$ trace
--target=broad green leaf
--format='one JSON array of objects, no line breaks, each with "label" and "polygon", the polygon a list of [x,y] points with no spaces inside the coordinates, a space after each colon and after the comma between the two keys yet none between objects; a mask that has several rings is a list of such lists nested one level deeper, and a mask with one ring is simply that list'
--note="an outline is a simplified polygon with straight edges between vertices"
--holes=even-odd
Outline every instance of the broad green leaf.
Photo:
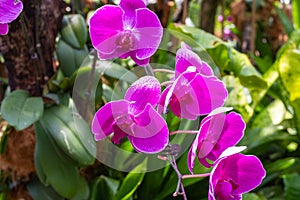
[{"label": "broad green leaf", "polygon": [[115,196],[114,200],[126,200],[130,198],[134,193],[141,183],[144,177],[145,173],[141,173],[141,171],[146,171],[147,163],[147,159],[145,159],[141,164],[137,166],[129,173],[127,175],[121,184],[121,185]]},{"label": "broad green leaf", "polygon": [[278,64],[278,68],[281,80],[282,80],[283,84],[290,95],[290,100],[293,101],[298,98],[300,98],[300,51],[300,47],[299,49],[289,50],[283,53],[283,54],[280,59]]},{"label": "broad green leaf", "polygon": [[82,49],[84,46],[86,42],[87,38],[87,27],[84,18],[79,14],[72,14],[70,15],[66,15],[63,17],[61,33],[63,40],[67,42],[70,45],[75,48]]},{"label": "broad green leaf", "polygon": [[48,129],[44,126],[43,122],[39,121],[35,123],[35,129],[37,142],[35,150],[35,160],[38,160],[38,166],[37,170],[42,170],[42,172],[36,174],[46,176],[44,177],[38,177],[47,185],[51,185],[57,193],[66,198],[71,199],[79,195],[79,196],[84,195],[84,198],[80,199],[86,199],[89,194],[85,192],[82,192],[82,186],[86,184],[84,178],[80,177],[78,167],[74,163],[74,162],[67,157],[65,155],[56,145],[52,138],[51,139],[51,134]]},{"label": "broad green leaf", "polygon": [[27,188],[31,196],[34,200],[63,200],[65,199],[61,196],[56,192],[55,192],[51,186],[46,186],[42,184],[39,180],[33,179],[35,180],[33,180],[27,184]]},{"label": "broad green leaf", "polygon": [[254,111],[253,110],[250,105],[252,99],[248,89],[242,86],[239,79],[235,77],[232,75],[227,75],[222,78],[222,80],[225,84],[228,91],[228,98],[225,103],[225,106],[231,107],[231,106],[242,115],[245,121],[249,121]]},{"label": "broad green leaf", "polygon": [[300,196],[300,175],[298,174],[288,174],[283,176],[284,185],[284,189],[286,194],[286,200],[298,200]]},{"label": "broad green leaf", "polygon": [[286,110],[285,106],[281,100],[277,99],[270,104],[262,111],[256,116],[252,123],[252,128],[257,127],[259,128],[277,125],[281,123],[284,119],[287,111]]},{"label": "broad green leaf", "polygon": [[26,128],[33,124],[35,122],[42,116],[44,108],[44,106],[42,98],[38,97],[31,97],[29,93],[27,91],[23,90],[16,90],[7,96],[3,101],[1,107],[1,114],[4,119],[11,125],[15,127],[17,130],[21,130]]},{"label": "broad green leaf", "polygon": [[86,45],[82,46],[84,47],[80,49],[76,49],[72,47],[67,43],[64,40],[60,39],[57,44],[57,54],[60,65],[60,68],[64,74],[65,75],[69,77],[79,68],[81,64],[88,55],[88,50]]},{"label": "broad green leaf", "polygon": [[206,50],[210,58],[201,58],[206,61],[212,59],[222,72],[225,71],[229,71],[234,73],[234,75],[238,77],[243,85],[249,88],[266,88],[267,86],[261,75],[254,67],[251,63],[248,57],[244,54],[239,52],[232,47],[227,43],[212,35],[200,29],[186,26],[182,25],[177,26],[172,24],[168,27],[171,33],[177,38],[185,42],[193,48],[194,50],[198,48]]},{"label": "broad green leaf", "polygon": [[78,114],[73,115],[72,110],[66,107],[62,106],[53,106],[45,110],[44,114],[40,121],[45,127],[49,132],[51,138],[55,143],[66,155],[71,157],[75,161],[81,165],[85,166],[93,163],[96,150],[95,143],[91,132],[89,128],[83,119],[79,116],[77,117]]},{"label": "broad green leaf", "polygon": [[114,196],[116,193],[120,183],[119,181],[105,176],[101,176],[96,179],[97,180],[92,181],[91,192],[91,194],[90,199],[93,200],[101,199],[102,200],[113,200]]}]

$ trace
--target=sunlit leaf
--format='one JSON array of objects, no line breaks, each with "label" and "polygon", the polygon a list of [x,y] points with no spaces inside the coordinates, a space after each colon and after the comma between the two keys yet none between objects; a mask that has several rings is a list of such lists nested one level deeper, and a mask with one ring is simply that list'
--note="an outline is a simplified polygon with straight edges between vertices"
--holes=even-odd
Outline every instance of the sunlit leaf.
[{"label": "sunlit leaf", "polygon": [[130,198],[134,193],[141,183],[144,177],[145,173],[141,173],[141,171],[145,171],[146,169],[147,163],[147,159],[141,163],[141,164],[136,167],[126,176],[121,185],[115,196],[114,200],[126,200]]}]

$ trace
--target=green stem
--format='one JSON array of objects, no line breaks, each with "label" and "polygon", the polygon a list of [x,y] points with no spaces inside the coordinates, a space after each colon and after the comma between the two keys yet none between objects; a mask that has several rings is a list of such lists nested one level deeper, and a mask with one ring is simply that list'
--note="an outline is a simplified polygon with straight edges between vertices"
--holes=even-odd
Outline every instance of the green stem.
[{"label": "green stem", "polygon": [[196,130],[178,130],[176,131],[170,132],[170,135],[181,134],[196,134],[200,131]]},{"label": "green stem", "polygon": [[204,174],[198,174],[186,175],[182,175],[181,179],[182,177],[182,179],[197,178],[201,178],[210,176],[210,173],[206,173]]}]

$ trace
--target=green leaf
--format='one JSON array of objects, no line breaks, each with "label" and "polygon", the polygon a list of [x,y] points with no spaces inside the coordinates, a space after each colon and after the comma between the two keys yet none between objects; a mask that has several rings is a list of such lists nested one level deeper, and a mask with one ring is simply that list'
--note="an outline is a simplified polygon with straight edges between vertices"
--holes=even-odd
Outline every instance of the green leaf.
[{"label": "green leaf", "polygon": [[294,28],[292,23],[288,17],[284,12],[279,6],[276,2],[275,5],[275,9],[280,19],[284,29],[287,34],[289,35],[293,32]]},{"label": "green leaf", "polygon": [[294,118],[295,116],[295,122],[298,134],[300,135],[300,98],[297,98],[297,99],[291,102],[291,104],[293,107],[295,115]]},{"label": "green leaf", "polygon": [[42,116],[44,108],[44,106],[42,98],[38,97],[31,97],[29,93],[27,91],[23,90],[16,90],[7,96],[3,101],[1,107],[1,112],[2,116],[10,125],[14,126],[17,130],[21,130],[26,128],[33,124],[35,122]]},{"label": "green leaf", "polygon": [[290,95],[290,100],[292,101],[298,98],[300,98],[300,66],[300,49],[294,49],[292,50],[288,50],[284,52],[279,61],[278,68],[281,80],[282,80],[283,84]]},{"label": "green leaf", "polygon": [[278,125],[285,119],[285,116],[287,112],[285,106],[281,100],[277,99],[271,103],[262,111],[255,117],[252,123],[252,129],[253,127],[257,127],[259,128],[271,126]]},{"label": "green leaf", "polygon": [[82,46],[84,47],[80,49],[76,49],[71,46],[63,40],[61,39],[60,39],[57,44],[57,54],[60,65],[59,64],[60,68],[64,74],[65,75],[69,77],[79,68],[81,64],[88,55],[88,50],[86,45]]},{"label": "green leaf", "polygon": [[126,176],[121,185],[115,196],[114,200],[126,200],[130,198],[134,193],[138,187],[141,183],[144,177],[145,173],[141,173],[141,171],[146,171],[147,161],[147,159],[145,159],[141,164],[137,166]]},{"label": "green leaf", "polygon": [[[219,67],[220,71],[225,73],[232,72],[235,76],[239,78],[243,86],[253,90],[256,89],[267,88],[267,84],[259,72],[255,69],[247,55],[239,52],[233,48],[230,44],[225,42],[221,40],[215,36],[208,33],[200,29],[186,26],[182,25],[177,26],[172,24],[168,27],[171,33],[177,38],[183,41],[189,45],[195,50],[199,49],[202,50],[204,56],[200,57],[209,63],[213,69],[215,65]],[[250,89],[250,93],[252,92]]]},{"label": "green leaf", "polygon": [[300,175],[298,174],[288,174],[283,176],[284,185],[284,189],[286,194],[286,200],[298,200],[300,196]]},{"label": "green leaf", "polygon": [[282,171],[287,169],[291,166],[296,162],[296,159],[292,157],[288,157],[290,158],[285,158],[277,160],[276,161],[271,163],[266,166],[267,172],[269,174]]},{"label": "green leaf", "polygon": [[35,179],[28,183],[27,188],[31,196],[34,200],[64,200],[64,198],[57,193],[51,186],[46,186],[42,184],[39,180],[37,180]]},{"label": "green leaf", "polygon": [[113,200],[114,197],[116,193],[120,183],[119,181],[105,176],[101,176],[92,182],[91,193],[90,199],[94,200],[98,199],[105,200]]},{"label": "green leaf", "polygon": [[65,154],[69,156],[81,166],[86,166],[92,164],[94,160],[96,152],[96,145],[91,132],[88,126],[79,114],[73,114],[72,110],[66,107],[62,106],[53,106],[45,110],[44,115],[40,120],[43,125],[49,132],[51,138],[55,143]]},{"label": "green leaf", "polygon": [[[85,197],[80,199],[86,199],[90,195],[86,192],[86,188],[81,188],[86,185],[85,181],[81,176],[80,178],[78,167],[74,163],[74,162],[67,157],[65,155],[56,145],[52,139],[49,131],[42,122],[39,121],[35,123],[35,130],[37,142],[34,156],[37,161],[38,165],[37,170],[41,171],[37,173],[40,179],[43,182],[47,185],[51,185],[55,191],[65,198],[71,199],[78,196],[83,197],[82,194]],[[44,177],[40,177],[41,173]]]},{"label": "green leaf", "polygon": [[63,17],[61,33],[63,40],[73,47],[74,48],[82,49],[84,46],[86,42],[87,38],[87,29],[85,21],[83,17],[79,14],[72,14],[70,15],[66,15]]},{"label": "green leaf", "polygon": [[261,197],[258,195],[254,193],[245,193],[247,194],[243,194],[243,198],[241,199],[246,200],[265,200],[265,198]]},{"label": "green leaf", "polygon": [[292,12],[294,25],[296,29],[300,29],[300,1],[298,0],[293,0],[292,3]]}]

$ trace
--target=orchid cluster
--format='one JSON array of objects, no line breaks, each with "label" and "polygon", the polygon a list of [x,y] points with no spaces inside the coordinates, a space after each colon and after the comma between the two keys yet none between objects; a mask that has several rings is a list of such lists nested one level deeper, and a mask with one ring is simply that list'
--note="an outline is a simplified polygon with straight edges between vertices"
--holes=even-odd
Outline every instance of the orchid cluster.
[{"label": "orchid cluster", "polygon": [[11,0],[0,0],[0,35],[5,35],[7,34],[9,30],[8,23],[10,23],[17,18],[20,14],[23,8],[23,5],[21,1]]},{"label": "orchid cluster", "polygon": [[[112,143],[119,144],[126,136],[137,152],[150,154],[161,153],[171,146],[169,136],[177,132],[170,133],[166,122],[163,116],[170,110],[179,118],[194,120],[200,117],[204,117],[200,124],[199,130],[190,132],[196,135],[188,154],[187,165],[192,175],[178,175],[181,192],[177,191],[177,194],[181,194],[186,198],[181,181],[182,177],[198,177],[203,175],[192,174],[196,157],[203,166],[212,169],[209,175],[209,186],[208,199],[241,199],[243,194],[257,187],[265,176],[265,171],[258,157],[244,155],[240,153],[245,147],[235,147],[244,135],[245,123],[240,115],[229,108],[222,107],[227,99],[228,93],[223,82],[215,76],[210,66],[199,58],[188,45],[183,43],[176,54],[176,62],[174,76],[166,87],[161,87],[161,83],[153,76],[145,76],[140,78],[129,87],[123,100],[111,101],[100,108],[95,114],[92,124],[92,131],[96,140],[102,140],[111,136]],[[122,0],[118,6],[108,5],[99,8],[90,19],[90,34],[92,43],[96,49],[100,59],[125,58],[130,56],[139,66],[149,66],[150,59],[158,47],[163,33],[159,20],[153,12],[146,8],[146,4],[141,0]],[[160,156],[167,159],[177,172],[176,165],[166,157]]]}]

